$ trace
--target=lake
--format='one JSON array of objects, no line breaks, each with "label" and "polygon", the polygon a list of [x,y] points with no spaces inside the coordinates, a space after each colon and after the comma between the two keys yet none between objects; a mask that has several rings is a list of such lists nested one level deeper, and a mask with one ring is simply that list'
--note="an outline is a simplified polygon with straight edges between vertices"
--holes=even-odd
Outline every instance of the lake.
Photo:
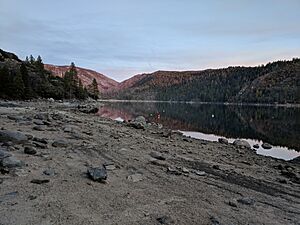
[{"label": "lake", "polygon": [[[165,127],[183,132],[184,135],[206,140],[216,141],[221,137],[225,137],[232,143],[236,138],[247,140],[251,145],[258,144],[260,148],[256,149],[257,154],[288,160],[300,156],[300,108],[286,107],[260,106],[222,105],[223,104],[173,103],[151,102],[104,102],[104,106],[100,108],[98,114],[103,117],[121,121],[126,120],[131,120],[140,115],[144,116],[148,121],[162,124]],[[264,142],[270,143],[274,147],[269,150],[264,149],[260,146]]]}]

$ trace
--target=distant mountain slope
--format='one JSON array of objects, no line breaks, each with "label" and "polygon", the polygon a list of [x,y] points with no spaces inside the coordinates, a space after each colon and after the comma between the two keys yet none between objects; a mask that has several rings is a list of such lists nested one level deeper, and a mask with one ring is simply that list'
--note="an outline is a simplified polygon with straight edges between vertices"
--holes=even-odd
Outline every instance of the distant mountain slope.
[{"label": "distant mountain slope", "polygon": [[269,63],[265,66],[249,67],[230,67],[223,69],[213,69],[201,71],[187,71],[183,72],[169,71],[159,71],[149,74],[138,75],[119,84],[117,91],[107,96],[107,97],[119,99],[132,99],[176,101],[196,101],[219,102],[242,102],[265,103],[300,103],[300,59],[294,59],[290,61],[280,61]]},{"label": "distant mountain slope", "polygon": [[[98,87],[100,91],[100,93],[106,93],[116,89],[118,87],[119,83],[113,79],[109,78],[102,74],[92,70],[78,67],[76,67],[78,74],[78,76],[81,80],[84,86],[90,85],[92,82],[93,78],[95,78],[98,84]],[[69,70],[69,66],[59,66],[47,64],[44,65],[45,69],[50,71],[56,76],[63,77],[64,73],[68,70]]]}]

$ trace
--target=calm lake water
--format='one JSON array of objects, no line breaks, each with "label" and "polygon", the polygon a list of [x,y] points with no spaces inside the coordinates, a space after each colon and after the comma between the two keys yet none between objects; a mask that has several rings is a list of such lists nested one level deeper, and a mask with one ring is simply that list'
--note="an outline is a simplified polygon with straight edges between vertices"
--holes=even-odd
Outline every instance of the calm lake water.
[{"label": "calm lake water", "polygon": [[[140,115],[142,115],[149,121],[163,124],[164,126],[174,130],[181,130],[186,136],[213,141],[217,141],[221,137],[228,138],[231,143],[238,138],[246,140],[252,145],[259,144],[260,148],[256,149],[258,155],[259,154],[287,160],[300,156],[300,108],[284,107],[222,105],[206,104],[161,103],[145,102],[106,102],[104,106],[100,108],[99,115],[105,117],[117,120],[131,120]],[[260,146],[264,142],[272,144],[273,148],[269,150],[265,150]]]}]

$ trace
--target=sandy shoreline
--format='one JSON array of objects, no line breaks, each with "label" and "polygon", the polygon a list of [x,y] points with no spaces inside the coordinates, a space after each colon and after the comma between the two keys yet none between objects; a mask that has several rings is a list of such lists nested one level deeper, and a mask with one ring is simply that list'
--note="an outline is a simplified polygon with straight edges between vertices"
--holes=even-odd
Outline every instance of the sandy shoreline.
[{"label": "sandy shoreline", "polygon": [[[24,163],[21,167],[8,169],[2,167],[0,177],[0,225],[24,224],[177,224],[300,224],[300,171],[299,164],[257,155],[250,149],[237,147],[232,145],[187,138],[155,125],[147,125],[141,130],[127,124],[80,112],[75,108],[62,103],[38,102],[17,102],[15,106],[0,107],[0,126],[3,130],[18,131],[30,138],[22,143],[0,143],[0,148]],[[108,177],[105,184],[93,181],[86,176],[87,168],[101,166],[107,164]],[[37,153],[33,155],[23,153],[26,146],[33,147]]]}]

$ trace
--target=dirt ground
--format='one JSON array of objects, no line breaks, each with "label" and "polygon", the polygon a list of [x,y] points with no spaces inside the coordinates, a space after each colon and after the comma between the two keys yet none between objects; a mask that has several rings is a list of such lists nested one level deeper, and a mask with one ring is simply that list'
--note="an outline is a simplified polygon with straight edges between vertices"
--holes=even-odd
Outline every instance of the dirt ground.
[{"label": "dirt ground", "polygon": [[[220,224],[224,225],[249,224],[281,225],[300,224],[300,168],[298,162],[289,162],[255,154],[253,150],[215,142],[211,142],[184,137],[175,132],[171,132],[154,124],[149,124],[140,130],[123,123],[80,112],[71,105],[64,103],[38,101],[40,102],[18,102],[14,104],[0,103],[0,126],[1,130],[18,131],[27,135],[28,140],[21,143],[0,141],[0,149],[7,151],[24,164],[20,167],[12,168],[1,168],[0,179],[0,225],[56,225],[75,224],[82,225],[117,224],[122,225],[185,224]],[[107,182],[96,182],[87,177],[87,169],[91,167],[102,167],[103,164],[107,165]],[[33,155],[24,153],[25,146],[33,147],[37,152]]]}]

